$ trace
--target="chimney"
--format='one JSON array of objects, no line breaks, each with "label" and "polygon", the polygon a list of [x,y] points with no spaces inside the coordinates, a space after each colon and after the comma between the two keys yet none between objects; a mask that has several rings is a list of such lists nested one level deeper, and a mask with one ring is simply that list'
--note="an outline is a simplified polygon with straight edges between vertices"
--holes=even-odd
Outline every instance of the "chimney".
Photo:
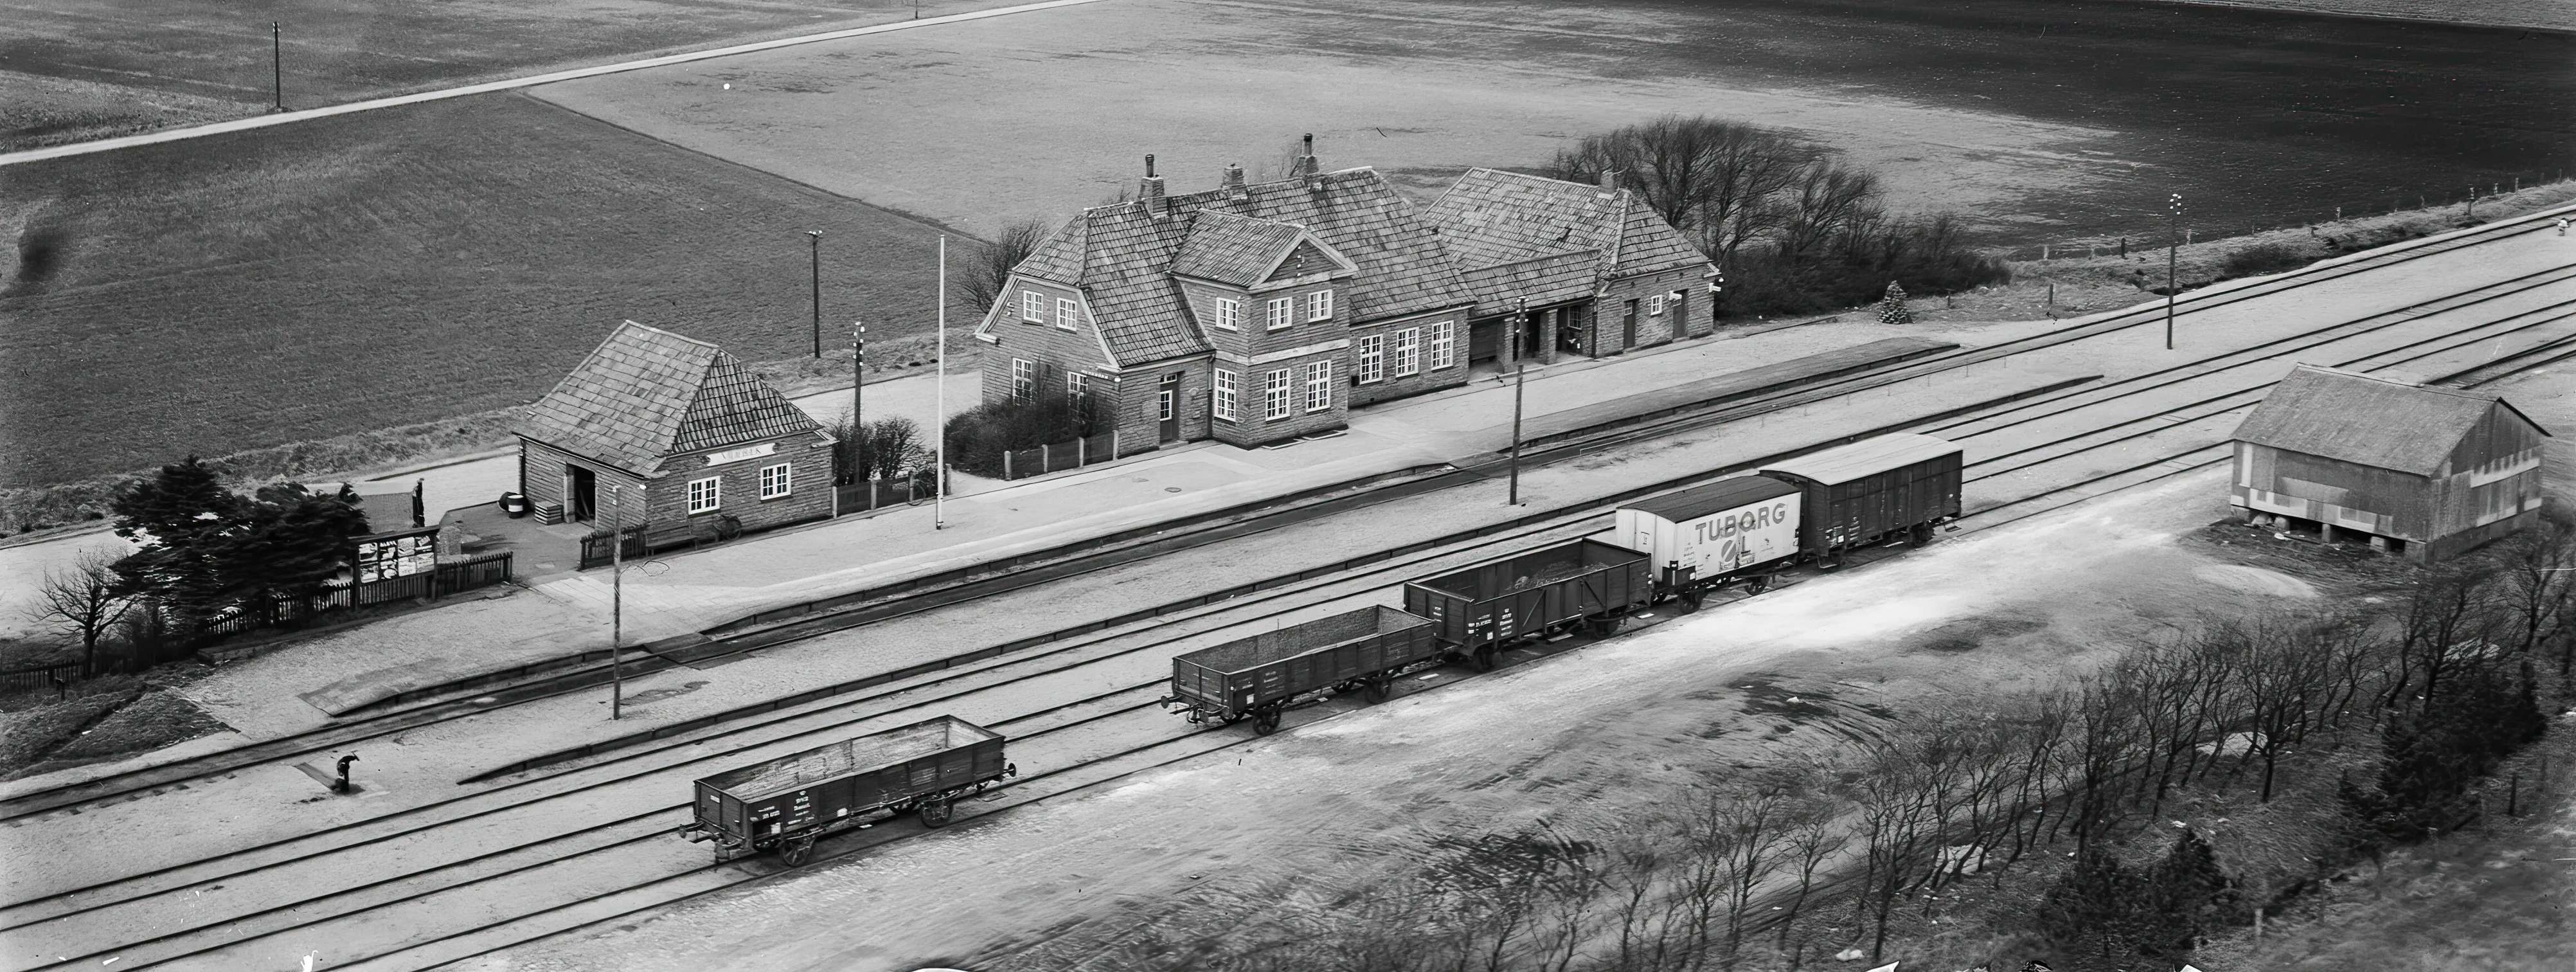
[{"label": "chimney", "polygon": [[1314,137],[1312,133],[1306,133],[1302,139],[1302,149],[1293,166],[1291,178],[1309,178],[1319,173],[1319,164],[1314,152]]},{"label": "chimney", "polygon": [[1165,200],[1164,180],[1154,173],[1155,156],[1148,154],[1145,158],[1146,173],[1140,184],[1139,197],[1148,216],[1158,220],[1164,218],[1167,212]]},{"label": "chimney", "polygon": [[1602,193],[1606,195],[1615,193],[1618,189],[1618,178],[1622,173],[1618,170],[1604,169],[1600,175],[1599,184]]},{"label": "chimney", "polygon": [[1229,164],[1224,171],[1222,186],[1228,199],[1232,201],[1242,201],[1248,198],[1248,192],[1245,185],[1245,172],[1239,164]]}]

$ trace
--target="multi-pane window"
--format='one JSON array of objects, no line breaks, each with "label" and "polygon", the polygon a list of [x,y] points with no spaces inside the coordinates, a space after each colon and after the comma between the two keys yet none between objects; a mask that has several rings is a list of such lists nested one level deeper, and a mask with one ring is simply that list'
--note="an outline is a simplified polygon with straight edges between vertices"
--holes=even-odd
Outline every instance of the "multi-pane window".
[{"label": "multi-pane window", "polygon": [[790,495],[792,487],[790,463],[762,467],[759,472],[760,498],[764,500],[780,498]]},{"label": "multi-pane window", "polygon": [[1218,298],[1215,302],[1215,314],[1214,327],[1231,331],[1239,329],[1242,309],[1242,301],[1234,298]]},{"label": "multi-pane window", "polygon": [[1292,382],[1291,369],[1278,369],[1267,372],[1264,377],[1264,415],[1266,420],[1275,420],[1289,418],[1293,410]]},{"label": "multi-pane window", "polygon": [[1025,403],[1033,401],[1036,390],[1036,379],[1037,363],[1031,360],[1014,358],[1011,363],[1011,395],[1015,400]]},{"label": "multi-pane window", "polygon": [[1236,372],[1217,368],[1214,372],[1212,390],[1212,414],[1217,419],[1234,422],[1238,417],[1239,376]]},{"label": "multi-pane window", "polygon": [[1417,374],[1420,370],[1420,328],[1410,328],[1396,332],[1393,357],[1394,373],[1398,378]]},{"label": "multi-pane window", "polygon": [[721,477],[711,477],[690,481],[687,485],[687,512],[692,515],[716,511],[721,506]]},{"label": "multi-pane window", "polygon": [[1311,412],[1327,410],[1332,406],[1332,361],[1326,360],[1306,365],[1305,400],[1305,410]]},{"label": "multi-pane window", "polygon": [[1059,297],[1056,302],[1056,326],[1062,329],[1077,330],[1080,310],[1078,302],[1071,298]]},{"label": "multi-pane window", "polygon": [[1266,327],[1273,330],[1289,327],[1293,322],[1294,299],[1290,297],[1281,297],[1268,300],[1266,304]]},{"label": "multi-pane window", "polygon": [[1089,391],[1090,376],[1080,373],[1069,373],[1067,379],[1067,392],[1069,397],[1075,404],[1086,403]]},{"label": "multi-pane window", "polygon": [[1431,368],[1435,370],[1450,367],[1455,363],[1455,323],[1451,321],[1439,321],[1432,326],[1431,350]]},{"label": "multi-pane window", "polygon": [[1662,294],[1656,294],[1647,298],[1647,312],[1649,316],[1660,316],[1664,313],[1666,296]]},{"label": "multi-pane window", "polygon": [[1045,298],[1039,291],[1024,291],[1020,315],[1024,321],[1042,323],[1046,320]]},{"label": "multi-pane window", "polygon": [[1329,288],[1308,294],[1307,301],[1308,320],[1314,322],[1329,320],[1333,312],[1333,293]]},{"label": "multi-pane window", "polygon": [[1384,376],[1384,357],[1385,335],[1369,335],[1358,339],[1354,365],[1358,381],[1363,384],[1381,381]]}]

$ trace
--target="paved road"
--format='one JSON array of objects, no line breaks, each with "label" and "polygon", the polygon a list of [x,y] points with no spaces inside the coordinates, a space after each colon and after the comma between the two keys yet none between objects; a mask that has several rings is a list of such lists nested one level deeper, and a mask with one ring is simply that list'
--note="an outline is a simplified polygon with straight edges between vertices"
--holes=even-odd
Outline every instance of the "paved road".
[{"label": "paved road", "polygon": [[1035,3],[812,34],[548,73],[310,109],[292,111],[156,132],[0,154],[0,166],[87,154],[287,124],[364,111],[536,86],[545,84],[908,29],[930,27],[1088,3],[1099,0],[1048,0]]}]

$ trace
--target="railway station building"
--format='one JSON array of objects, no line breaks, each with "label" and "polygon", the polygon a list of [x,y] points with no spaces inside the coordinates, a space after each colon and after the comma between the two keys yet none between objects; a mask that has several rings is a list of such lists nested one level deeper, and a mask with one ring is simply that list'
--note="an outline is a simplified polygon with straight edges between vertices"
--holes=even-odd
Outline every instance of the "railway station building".
[{"label": "railway station building", "polygon": [[520,442],[520,487],[541,522],[643,525],[648,546],[687,533],[723,534],[825,518],[833,514],[833,441],[818,423],[729,354],[710,343],[629,321],[620,326],[512,429]]},{"label": "railway station building", "polygon": [[2552,433],[2493,393],[2417,384],[2331,368],[2299,365],[2271,391],[2235,432],[2231,502],[2249,522],[2295,529],[2316,528],[2325,540],[2351,539],[2428,563],[2455,556],[2536,522],[2542,507],[2542,446]]},{"label": "railway station building", "polygon": [[1475,299],[1469,359],[1509,364],[1515,354],[1551,363],[1560,355],[1603,357],[1715,331],[1714,263],[1690,244],[1636,192],[1615,187],[1616,173],[1606,173],[1597,185],[1481,168],[1469,171],[1426,210]]},{"label": "railway station building", "polygon": [[1465,340],[1473,298],[1430,224],[1373,168],[1322,171],[1312,152],[1299,156],[1286,179],[1247,183],[1240,167],[1228,167],[1212,190],[1171,194],[1149,158],[1135,199],[1085,210],[1040,243],[1013,271],[974,333],[987,344],[982,385],[986,401],[1068,398],[1109,419],[1122,455],[1205,437],[1248,448],[1342,428],[1353,406],[1465,384],[1468,379]]}]

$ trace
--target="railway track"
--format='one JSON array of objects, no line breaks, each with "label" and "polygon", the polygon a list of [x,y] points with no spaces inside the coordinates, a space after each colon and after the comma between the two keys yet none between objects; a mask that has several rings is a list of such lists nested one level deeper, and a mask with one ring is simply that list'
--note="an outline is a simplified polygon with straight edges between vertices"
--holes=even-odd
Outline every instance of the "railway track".
[{"label": "railway track", "polygon": [[[422,706],[260,741],[222,752],[0,798],[0,822],[71,807],[158,794],[182,784],[254,766],[278,762],[469,717],[503,706],[552,698],[606,681],[605,664],[524,685],[491,689],[475,697]],[[789,643],[861,625],[924,612],[1113,568],[1180,549],[1210,544],[1452,486],[1493,471],[1469,467],[1445,476],[1261,514],[1242,522],[1216,524],[1146,544],[1074,557],[942,589],[895,598],[826,617],[722,639],[719,650],[694,653],[689,662]],[[2161,323],[2161,308],[2148,307],[2112,313],[2068,328],[1930,357],[1892,368],[1751,401],[1618,429],[1600,436],[1524,456],[1524,465],[1541,464],[1764,414],[2096,336]],[[2358,256],[2219,291],[2184,295],[2178,303],[2196,312],[2338,280],[2351,275],[2544,228],[2558,213],[2552,211],[2499,221],[2400,250]]]},{"label": "railway track", "polygon": [[[1255,618],[1225,618],[1240,608],[1260,608],[1269,612],[1255,617],[1274,616],[1329,603],[1336,598],[1356,596],[1349,594],[1333,594],[1327,589],[1341,589],[1356,585],[1369,585],[1387,583],[1378,579],[1379,575],[1396,575],[1411,576],[1425,571],[1426,565],[1435,560],[1456,559],[1462,562],[1494,556],[1496,550],[1519,544],[1535,542],[1535,538],[1561,532],[1576,536],[1588,531],[1593,521],[1599,518],[1598,511],[1586,515],[1571,512],[1558,522],[1550,524],[1542,524],[1508,531],[1481,539],[1463,547],[1417,558],[1401,557],[1387,562],[1378,569],[1352,573],[1336,578],[1329,578],[1303,590],[1306,594],[1323,596],[1324,600],[1281,607],[1268,605],[1270,601],[1296,592],[1283,589],[1283,593],[1259,603],[1243,602],[1213,608],[1206,616],[1214,621],[1213,625],[1171,637],[1158,639],[1117,650],[1114,654],[1096,658],[1069,660],[1064,666],[1052,671],[1063,671],[1101,663],[1110,658],[1137,655],[1158,646],[1168,646],[1225,626],[1244,623]],[[195,868],[209,862],[199,861],[149,874],[129,877],[110,884],[75,890],[16,904],[0,910],[0,915],[9,916],[1,919],[13,922],[8,928],[15,929],[112,906],[120,903],[143,900],[154,895],[174,892],[203,884],[222,877],[205,877],[192,873],[179,873],[185,870]],[[2087,389],[2064,396],[2057,401],[2062,406],[2052,411],[2044,407],[2047,403],[2039,402],[2004,411],[2025,410],[2031,413],[2013,421],[1983,428],[1977,434],[1991,434],[1999,430],[2035,423],[2054,416],[2066,414],[2118,398],[2130,396],[2150,388],[2164,387],[2226,370],[2210,363],[2216,359],[2164,370],[2162,385],[2144,382],[2149,376],[2140,376],[2092,389]],[[22,909],[51,901],[61,904],[79,904],[71,900],[80,895],[104,891],[114,884],[120,884],[155,875],[170,879],[176,886],[162,891],[148,891],[117,899],[111,894],[101,896],[115,899],[104,903],[86,903],[47,917],[32,917],[24,921],[17,920]],[[502,792],[512,786],[539,784],[546,781],[561,780],[599,766],[613,765],[628,760],[638,760],[679,749],[685,746],[702,746],[712,739],[739,733],[746,733],[777,724],[773,722],[765,722],[755,725],[744,725],[731,728],[725,732],[692,739],[675,739],[672,746],[661,749],[639,751],[562,774],[528,779],[433,806],[451,806],[484,794]],[[854,722],[875,718],[885,718],[894,713],[921,706],[945,703],[958,696],[944,696],[934,699],[901,703],[900,707],[869,715],[860,715],[819,728],[803,730],[794,735],[773,738],[763,743],[753,743],[752,746],[785,746],[785,740],[795,740],[811,734],[836,732]],[[1159,678],[1128,686],[1013,718],[996,721],[1012,724],[1018,724],[1039,719],[1048,713],[1110,697],[1146,691],[1159,684]],[[456,940],[466,936],[491,937],[513,923],[523,922],[542,915],[556,915],[584,905],[580,900],[494,923],[489,923],[465,930],[450,936],[445,940]],[[524,846],[486,854],[463,861],[448,862],[432,869],[394,876],[365,886],[371,888],[388,885],[394,882],[419,879],[422,875],[479,861],[495,859],[499,856],[526,849]],[[1174,752],[1152,764],[1129,769],[1121,769],[1120,773],[1132,773],[1152,766],[1189,758],[1202,752],[1225,748],[1241,740],[1218,734],[1219,742],[1205,749],[1195,749],[1185,746],[1174,747]],[[1159,747],[1170,747],[1185,740],[1210,738],[1191,734],[1185,734],[1150,743],[1144,746],[1116,752],[1081,765],[1089,765],[1131,757],[1139,753]],[[995,668],[1048,659],[1064,653],[1078,652],[1086,646],[1113,641],[1126,635],[1115,635],[1093,642],[1070,644],[1047,653],[1019,656],[1008,660]],[[584,900],[589,901],[600,900],[612,895],[636,892],[653,884],[676,880],[686,876],[719,870],[718,868],[707,868],[686,872],[681,875],[667,875],[658,877],[644,885],[636,885]],[[334,891],[328,894],[271,909],[260,914],[280,914],[294,909],[310,907],[331,897],[354,893],[362,889],[351,888]],[[2418,358],[2489,340],[2495,335],[2484,330],[2473,336],[2449,339],[2445,347],[2423,352]],[[626,817],[606,825],[601,825],[574,832],[578,834],[598,833],[601,827],[613,827],[650,817],[650,813],[678,812],[676,808],[667,807],[647,814]],[[748,746],[724,752],[689,756],[688,764],[717,759],[732,759],[740,756],[752,747]],[[1050,672],[1030,672],[990,687],[960,689],[958,695],[970,694],[1018,684],[1022,680],[1043,675]],[[1141,711],[1142,706],[1132,705],[1088,718],[1081,723],[1086,725]],[[2091,482],[2128,474],[2156,464],[2148,463],[2120,470],[2086,481],[2068,484],[2067,489],[2081,488]],[[2108,442],[2082,446],[2064,455],[2045,458],[2038,462],[2058,462],[2070,457],[2107,447]],[[287,931],[310,927],[316,922],[330,921],[345,917],[350,913],[320,918],[271,931],[263,934],[281,934]],[[192,956],[209,954],[210,949],[230,948],[230,944],[218,944],[194,951],[145,961],[168,961]],[[2078,403],[2074,399],[2096,394],[2106,389],[2124,385],[2132,389],[2106,398]],[[1069,766],[1045,772],[1049,775],[1042,777],[1034,775],[1021,783],[1034,783],[1040,779],[1066,779],[1061,774],[1072,772],[1080,767]],[[344,852],[357,844],[315,850],[301,859],[313,859]],[[404,897],[400,901],[415,901],[467,885],[458,885],[435,889]],[[590,858],[604,848],[570,854],[552,860],[565,861]],[[1955,423],[1951,428],[1996,419],[1993,414]],[[835,707],[848,707],[876,699],[843,699],[835,703]],[[920,686],[889,690],[884,696],[915,692]],[[197,933],[216,927],[217,922],[196,930],[185,930],[172,934],[181,935]],[[645,839],[647,835],[623,840],[614,846],[624,847]],[[394,839],[404,834],[393,834],[372,838],[365,842],[370,843]],[[2402,322],[2391,322],[2359,333],[2375,333]],[[2049,494],[2042,493],[2016,500],[2015,504],[2045,498]],[[568,792],[567,796],[589,793],[598,787],[594,786]],[[1984,517],[2001,507],[2014,504],[2003,504],[1979,511],[1979,516]],[[413,952],[429,946],[425,944],[405,945],[404,952]],[[135,944],[138,945],[174,940],[169,935]],[[764,873],[752,873],[739,876],[744,880],[754,880],[767,875]],[[283,866],[294,861],[289,860],[260,865],[262,868]],[[976,672],[989,672],[995,669],[977,669],[972,672],[962,672],[956,677],[963,678]],[[782,718],[780,722],[793,718],[801,719],[814,713],[808,712]],[[246,855],[270,848],[253,848],[236,854]],[[235,916],[224,921],[236,923],[246,920],[245,916]],[[432,826],[446,826],[472,817],[460,817],[456,820]],[[2411,343],[2428,347],[2435,338]],[[2336,335],[2332,340],[2343,340],[2351,338],[2353,334]],[[2515,331],[2527,330],[2536,325],[2526,322]],[[644,908],[657,907],[666,902],[657,902],[639,906]],[[525,868],[509,870],[505,874],[524,873]],[[647,772],[668,773],[670,766]],[[1984,474],[1980,479],[1993,478],[2001,472]],[[553,861],[537,863],[529,867],[543,867]],[[548,840],[561,840],[574,835],[566,834]],[[227,873],[237,874],[252,873],[248,870],[238,870]],[[505,875],[493,875],[479,880],[493,880]],[[1713,473],[1700,478],[1710,478],[1728,473]],[[929,684],[946,684],[947,679],[939,679]],[[853,852],[856,848],[845,848],[837,853]],[[1023,738],[1035,738],[1039,733],[1028,733]],[[2382,362],[2381,367],[2392,366],[2397,362]],[[2390,352],[2374,352],[2374,356],[2382,356]],[[2268,360],[2260,357],[2247,360],[2253,361]],[[1987,522],[1983,526],[1999,525],[1999,523]],[[509,941],[492,947],[506,947]],[[95,956],[106,956],[108,952],[98,952]],[[1050,729],[1045,731],[1050,734],[1059,730]],[[388,952],[383,959],[396,953]],[[246,858],[234,858],[247,863]],[[422,807],[414,810],[425,810],[430,808]],[[389,903],[374,907],[387,907]],[[2010,519],[2019,519],[2023,516],[2015,516]],[[2242,354],[2246,352],[2230,352],[2234,354]],[[2274,352],[2274,358],[2282,352]],[[32,916],[36,912],[24,912]],[[704,893],[700,890],[689,893]],[[361,824],[376,822],[371,820]],[[298,842],[308,838],[298,838]],[[759,868],[750,868],[752,872]],[[467,809],[460,806],[456,809]]]}]

